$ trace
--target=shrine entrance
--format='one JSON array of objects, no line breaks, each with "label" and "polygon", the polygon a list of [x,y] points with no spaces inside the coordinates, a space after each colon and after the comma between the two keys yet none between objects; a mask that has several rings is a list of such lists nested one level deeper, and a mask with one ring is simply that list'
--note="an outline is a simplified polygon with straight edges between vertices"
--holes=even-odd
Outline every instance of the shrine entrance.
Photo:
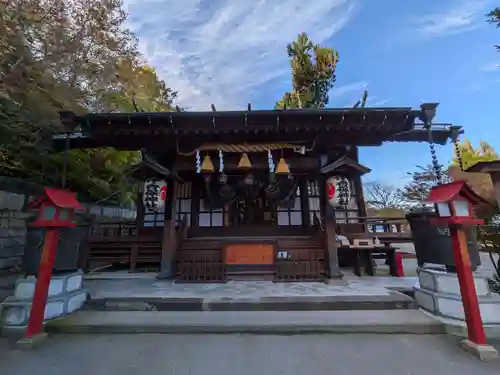
[{"label": "shrine entrance", "polygon": [[231,204],[230,208],[233,212],[233,226],[239,227],[248,226],[273,225],[277,225],[277,204],[267,199],[263,189],[252,190],[248,189],[243,191]]},{"label": "shrine entrance", "polygon": [[[250,173],[229,176],[228,181],[234,188],[234,198],[227,204],[227,208],[230,219],[227,226],[235,228],[245,228],[291,226],[302,226],[303,222],[302,217],[303,213],[300,198],[300,190],[297,182],[287,176],[272,183],[269,182],[270,176],[264,173],[259,175]],[[291,209],[294,213],[289,213]]]}]

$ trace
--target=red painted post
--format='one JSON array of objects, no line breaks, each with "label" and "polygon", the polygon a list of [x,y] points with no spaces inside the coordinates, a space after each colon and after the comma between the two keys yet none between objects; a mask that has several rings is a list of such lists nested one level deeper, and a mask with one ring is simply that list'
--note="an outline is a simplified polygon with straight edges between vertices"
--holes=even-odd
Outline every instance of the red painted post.
[{"label": "red painted post", "polygon": [[467,242],[465,234],[460,225],[450,225],[450,232],[452,241],[453,251],[464,309],[468,333],[468,340],[478,345],[486,345],[486,337],[481,317],[479,303],[476,290],[470,261],[470,257],[467,248]]},{"label": "red painted post", "polygon": [[403,258],[401,253],[396,252],[395,254],[396,272],[398,277],[404,277]]},{"label": "red painted post", "polygon": [[53,265],[55,261],[58,241],[58,228],[54,227],[49,227],[45,235],[44,244],[41,257],[38,275],[36,282],[33,300],[27,329],[24,337],[29,338],[41,333],[42,331],[45,309],[47,300]]}]

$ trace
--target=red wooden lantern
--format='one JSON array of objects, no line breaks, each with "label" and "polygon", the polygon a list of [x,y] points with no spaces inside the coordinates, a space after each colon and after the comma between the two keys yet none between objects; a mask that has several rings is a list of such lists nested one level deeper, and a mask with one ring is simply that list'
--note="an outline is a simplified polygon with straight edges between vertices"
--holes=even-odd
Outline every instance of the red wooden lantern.
[{"label": "red wooden lantern", "polygon": [[60,227],[75,227],[76,225],[73,220],[75,210],[83,210],[82,205],[77,201],[75,193],[69,191],[51,188],[44,188],[44,195],[29,204],[28,209],[38,209],[38,214],[36,219],[31,225],[37,227],[47,227],[46,231],[34,293],[28,325],[23,339],[19,340],[19,345],[34,346],[37,341],[46,336],[42,331],[46,305],[52,273],[52,268],[55,260],[59,236],[58,232]]},{"label": "red wooden lantern", "polygon": [[75,193],[69,191],[52,188],[44,188],[44,196],[38,198],[29,204],[27,208],[39,210],[36,220],[30,224],[31,226],[38,227],[75,227],[76,225],[73,220],[75,210],[83,210],[82,205],[77,201]]},{"label": "red wooden lantern", "polygon": [[438,218],[433,220],[438,223],[457,225],[472,225],[483,224],[484,220],[480,219],[474,217],[474,206],[480,203],[484,203],[486,201],[478,195],[467,185],[465,181],[455,181],[450,183],[437,186],[432,189],[428,197],[423,203],[430,204],[434,204]]},{"label": "red wooden lantern", "polygon": [[468,339],[461,342],[464,348],[481,358],[483,352],[496,353],[496,351],[486,343],[486,336],[484,331],[478,298],[475,287],[469,254],[467,250],[467,239],[463,230],[463,226],[482,224],[483,220],[475,218],[473,206],[485,200],[472,191],[465,181],[454,181],[454,182],[434,187],[431,191],[428,198],[424,203],[434,204],[438,218],[433,220],[439,224],[446,224],[450,230],[454,257],[468,332]]}]

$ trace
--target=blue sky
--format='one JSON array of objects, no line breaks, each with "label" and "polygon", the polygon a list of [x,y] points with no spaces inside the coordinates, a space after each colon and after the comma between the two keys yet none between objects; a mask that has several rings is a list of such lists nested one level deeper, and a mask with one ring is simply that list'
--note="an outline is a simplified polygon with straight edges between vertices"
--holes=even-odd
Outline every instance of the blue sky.
[{"label": "blue sky", "polygon": [[[500,130],[496,113],[500,106],[500,55],[492,46],[500,43],[500,30],[486,23],[485,13],[500,4],[498,0],[317,0],[308,4],[302,0],[125,0],[130,26],[139,38],[141,51],[171,88],[179,91],[179,104],[193,110],[207,110],[213,102],[219,110],[244,108],[251,101],[254,108],[271,108],[284,92],[290,89],[290,71],[285,46],[304,30],[316,44],[338,48],[340,59],[337,71],[337,83],[330,96],[330,107],[351,106],[360,98],[365,87],[369,92],[368,106],[409,106],[417,108],[422,102],[439,101],[437,121],[464,126],[466,137],[476,145],[482,138],[500,150]],[[430,163],[427,144],[385,144],[381,147],[361,149],[361,162],[374,170],[366,179],[399,186],[405,182],[405,173],[414,169],[414,165]],[[452,146],[439,147],[438,156],[443,164],[452,157]]]}]

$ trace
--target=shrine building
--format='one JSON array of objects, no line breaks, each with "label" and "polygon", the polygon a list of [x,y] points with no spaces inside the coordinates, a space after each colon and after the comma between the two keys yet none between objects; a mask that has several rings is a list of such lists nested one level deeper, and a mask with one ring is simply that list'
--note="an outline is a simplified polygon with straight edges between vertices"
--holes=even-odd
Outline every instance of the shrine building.
[{"label": "shrine building", "polygon": [[63,152],[68,149],[113,147],[119,150],[140,150],[142,161],[130,169],[130,183],[138,186],[137,219],[133,221],[95,223],[90,234],[85,266],[88,270],[107,264],[124,264],[132,270],[153,269],[159,271],[159,277],[185,282],[221,282],[241,279],[286,281],[290,280],[315,281],[342,277],[341,267],[354,266],[357,274],[363,261],[369,274],[372,253],[385,253],[392,268],[394,252],[393,243],[411,241],[411,234],[395,230],[377,234],[372,227],[381,222],[367,216],[361,176],[370,173],[372,165],[359,163],[359,148],[366,146],[382,146],[384,142],[431,142],[443,145],[459,136],[462,127],[449,124],[432,124],[426,113],[427,104],[419,108],[368,108],[256,110],[235,111],[138,113],[95,113],[80,116],[70,112],[60,113],[66,132],[54,136],[53,144],[56,151]]}]

